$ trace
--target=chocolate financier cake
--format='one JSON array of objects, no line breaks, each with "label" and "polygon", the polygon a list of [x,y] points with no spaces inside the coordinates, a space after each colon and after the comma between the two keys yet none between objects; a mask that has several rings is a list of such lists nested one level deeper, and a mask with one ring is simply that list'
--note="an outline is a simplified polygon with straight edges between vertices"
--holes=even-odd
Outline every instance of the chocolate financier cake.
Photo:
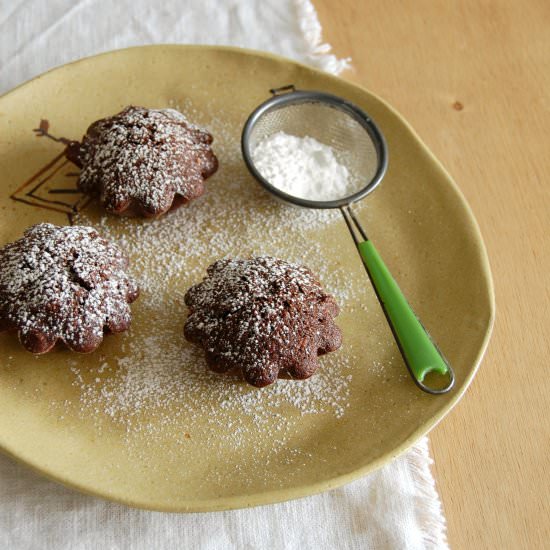
[{"label": "chocolate financier cake", "polygon": [[187,121],[184,115],[173,109],[156,110],[130,106],[116,115],[96,121],[88,129],[79,146],[72,146],[67,149],[67,157],[82,168],[77,185],[85,193],[98,195],[101,203],[109,213],[155,217],[161,215],[170,209],[189,202],[204,193],[204,181],[217,170],[218,162],[210,146],[213,140],[210,134]]},{"label": "chocolate financier cake", "polygon": [[270,257],[259,257],[250,259],[221,260],[208,267],[206,279],[189,289],[184,299],[190,310],[184,330],[187,339],[204,347],[208,367],[217,372],[225,372],[235,368],[241,368],[245,378],[252,385],[262,387],[274,382],[283,371],[298,379],[309,378],[318,368],[318,356],[340,348],[341,334],[333,319],[340,312],[335,299],[323,290],[318,280],[309,269]]},{"label": "chocolate financier cake", "polygon": [[26,349],[35,354],[45,353],[52,349],[58,340],[62,341],[72,350],[84,353],[92,351],[102,342],[104,331],[121,332],[129,327],[131,319],[129,304],[137,298],[139,291],[137,284],[125,273],[128,261],[119,248],[99,236],[93,228],[80,226],[59,227],[48,223],[43,223],[28,228],[22,238],[0,249],[0,331],[11,330],[18,331],[20,341]]}]

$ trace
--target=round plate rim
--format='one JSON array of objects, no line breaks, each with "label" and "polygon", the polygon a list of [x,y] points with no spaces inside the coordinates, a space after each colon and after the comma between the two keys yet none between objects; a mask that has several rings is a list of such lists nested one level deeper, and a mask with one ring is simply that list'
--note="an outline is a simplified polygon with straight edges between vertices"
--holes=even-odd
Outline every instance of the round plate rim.
[{"label": "round plate rim", "polygon": [[[488,346],[495,320],[495,291],[487,252],[478,224],[470,207],[457,184],[408,122],[398,111],[377,95],[363,87],[349,81],[345,81],[347,85],[374,98],[395,115],[408,129],[430,159],[445,175],[449,184],[453,189],[473,230],[472,237],[480,254],[482,273],[486,280],[488,293],[489,317],[483,338],[473,365],[463,384],[453,390],[453,398],[429,419],[423,423],[404,440],[392,450],[363,466],[318,482],[248,495],[212,498],[200,501],[194,500],[188,505],[180,503],[173,506],[162,503],[143,502],[130,496],[126,497],[110,495],[52,472],[40,465],[40,460],[33,462],[18,456],[16,452],[0,440],[0,451],[45,477],[85,494],[106,499],[135,508],[165,512],[196,512],[219,511],[245,508],[276,503],[320,493],[349,483],[381,467],[405,452],[439,423],[461,399],[475,376]],[[73,66],[99,58],[116,55],[131,50],[144,51],[158,49],[167,49],[185,51],[199,50],[237,53],[246,57],[263,59],[291,65],[329,79],[344,80],[338,77],[299,62],[268,52],[230,46],[169,44],[152,45],[123,48],[85,57],[51,69],[19,85],[1,96],[0,101],[17,93],[19,89],[54,72],[61,72]]]}]

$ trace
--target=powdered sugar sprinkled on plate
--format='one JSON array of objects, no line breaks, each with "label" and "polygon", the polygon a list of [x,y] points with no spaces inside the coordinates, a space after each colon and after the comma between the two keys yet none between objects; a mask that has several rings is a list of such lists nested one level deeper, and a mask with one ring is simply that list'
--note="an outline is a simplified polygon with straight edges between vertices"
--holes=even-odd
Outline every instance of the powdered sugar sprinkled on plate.
[{"label": "powdered sugar sprinkled on plate", "polygon": [[133,327],[119,353],[104,360],[93,372],[79,367],[76,361],[71,365],[75,385],[80,391],[80,413],[93,416],[99,430],[107,422],[125,428],[129,448],[139,449],[142,435],[150,442],[166,440],[166,433],[183,445],[200,429],[201,437],[214,451],[225,446],[239,447],[255,432],[255,437],[270,439],[273,454],[293,461],[286,445],[304,417],[317,414],[340,418],[345,414],[351,379],[350,365],[356,359],[349,348],[340,350],[320,359],[321,367],[313,377],[304,381],[280,379],[273,386],[260,390],[250,387],[237,375],[218,375],[207,370],[201,349],[185,341],[182,329],[187,314],[182,298],[188,288],[202,279],[208,265],[223,257],[244,257],[260,255],[282,256],[285,260],[306,265],[318,274],[327,291],[334,295],[344,311],[349,300],[355,297],[356,280],[336,264],[327,270],[324,259],[326,253],[319,241],[308,238],[311,232],[339,219],[336,212],[300,209],[277,203],[249,175],[242,161],[238,144],[239,126],[216,120],[210,124],[204,114],[193,112],[188,105],[183,110],[191,120],[199,119],[215,137],[214,150],[220,161],[219,171],[210,181],[207,193],[188,207],[174,211],[155,221],[113,217],[91,210],[80,213],[78,222],[95,226],[104,236],[117,242],[131,258],[131,270],[143,288]]}]

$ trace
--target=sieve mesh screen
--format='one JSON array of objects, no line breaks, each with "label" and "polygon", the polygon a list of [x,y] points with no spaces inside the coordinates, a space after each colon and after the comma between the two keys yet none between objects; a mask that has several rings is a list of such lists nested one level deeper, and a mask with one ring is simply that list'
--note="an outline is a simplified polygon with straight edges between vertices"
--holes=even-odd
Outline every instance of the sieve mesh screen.
[{"label": "sieve mesh screen", "polygon": [[261,140],[277,132],[282,132],[300,137],[308,136],[332,148],[339,163],[347,167],[354,185],[354,192],[360,189],[372,180],[378,167],[378,159],[375,146],[365,127],[349,114],[335,106],[321,101],[307,101],[280,105],[266,112],[256,121],[249,135],[250,149],[253,151]]}]

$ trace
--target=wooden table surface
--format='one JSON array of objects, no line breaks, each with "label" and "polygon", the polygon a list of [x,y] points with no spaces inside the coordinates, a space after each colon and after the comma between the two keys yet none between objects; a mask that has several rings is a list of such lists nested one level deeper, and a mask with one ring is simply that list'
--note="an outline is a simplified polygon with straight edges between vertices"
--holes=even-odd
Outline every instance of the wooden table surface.
[{"label": "wooden table surface", "polygon": [[449,542],[452,548],[550,548],[550,275],[550,2],[546,0],[418,0],[411,2],[396,0],[314,0],[323,27],[324,39],[332,44],[338,57],[352,57],[354,69],[342,75],[381,96],[401,112],[452,175],[474,210],[488,249],[496,290],[497,316],[493,336],[478,374],[463,400],[431,434],[436,479],[447,517]]}]

